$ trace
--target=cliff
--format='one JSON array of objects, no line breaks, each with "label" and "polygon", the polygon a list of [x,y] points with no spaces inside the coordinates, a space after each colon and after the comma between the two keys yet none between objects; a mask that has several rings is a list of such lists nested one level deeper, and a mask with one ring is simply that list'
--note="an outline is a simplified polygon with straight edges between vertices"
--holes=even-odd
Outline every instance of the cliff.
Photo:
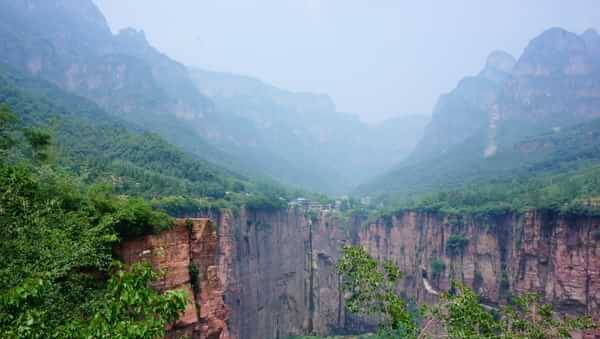
[{"label": "cliff", "polygon": [[[538,292],[562,314],[589,314],[600,318],[600,242],[599,238],[600,218],[566,217],[540,212],[529,212],[522,215],[511,214],[478,218],[409,212],[362,226],[361,218],[346,221],[333,213],[319,213],[291,210],[273,213],[251,213],[242,211],[238,216],[227,214],[218,216],[221,236],[227,238],[227,249],[220,254],[227,259],[226,301],[231,310],[230,327],[233,338],[284,338],[290,335],[349,333],[369,329],[369,324],[345,313],[335,266],[343,245],[353,243],[366,247],[376,258],[394,260],[406,275],[398,289],[407,296],[421,302],[431,302],[436,298],[425,290],[424,277],[436,289],[447,289],[453,279],[463,281],[480,293],[487,305],[503,304],[512,293]],[[433,272],[433,261],[441,262],[444,269]]]},{"label": "cliff", "polygon": [[[190,292],[190,305],[181,319],[171,330],[171,336],[183,335],[200,338],[284,338],[295,335],[346,333],[359,332],[372,328],[369,323],[345,313],[336,268],[342,245],[353,243],[364,246],[375,258],[393,260],[405,274],[398,288],[402,294],[419,302],[433,302],[437,297],[428,291],[426,285],[435,290],[447,290],[452,280],[462,281],[476,290],[487,304],[494,306],[504,303],[511,294],[530,292],[542,293],[545,301],[564,314],[589,314],[600,320],[600,218],[584,217],[566,217],[539,212],[482,217],[452,216],[433,213],[404,212],[365,225],[359,217],[346,220],[333,212],[314,212],[297,208],[275,212],[253,212],[241,210],[239,214],[225,212],[208,215],[218,224],[218,237],[213,223],[205,219],[193,219],[193,227],[189,228],[181,220],[173,230],[126,243],[118,251],[127,263],[146,258],[158,269],[164,270],[166,274],[156,285],[160,289],[182,288]],[[198,282],[196,292],[192,283],[194,275]]]},{"label": "cliff", "polygon": [[343,331],[348,328],[339,290],[339,282],[335,265],[339,256],[339,250],[349,239],[340,219],[329,213],[312,213],[298,208],[275,212],[252,212],[243,210],[237,215],[227,212],[212,216],[218,220],[221,250],[220,269],[225,285],[225,299],[231,312],[229,324],[232,338],[285,338],[289,336],[311,334],[322,335]]},{"label": "cliff", "polygon": [[510,214],[486,218],[452,217],[433,214],[408,212],[368,226],[359,232],[359,242],[378,258],[394,260],[406,274],[402,289],[409,296],[414,296],[419,300],[431,300],[432,295],[424,289],[423,278],[428,279],[436,289],[447,290],[452,280],[463,281],[474,288],[488,304],[501,304],[512,293],[535,292],[543,294],[545,302],[552,304],[560,313],[575,314],[587,313],[600,317],[600,242],[597,238],[597,231],[600,227],[600,219],[585,217],[564,217],[538,212],[529,212],[522,215]]},{"label": "cliff", "polygon": [[209,219],[190,219],[189,221],[179,220],[174,228],[161,234],[147,236],[124,243],[115,250],[126,264],[147,260],[155,270],[165,273],[153,286],[160,291],[176,289],[181,289],[187,292],[189,302],[185,311],[179,320],[169,328],[169,338],[178,338],[183,337],[207,339],[230,339],[227,323],[229,311],[224,302],[223,285],[218,269],[218,238],[215,226]]}]

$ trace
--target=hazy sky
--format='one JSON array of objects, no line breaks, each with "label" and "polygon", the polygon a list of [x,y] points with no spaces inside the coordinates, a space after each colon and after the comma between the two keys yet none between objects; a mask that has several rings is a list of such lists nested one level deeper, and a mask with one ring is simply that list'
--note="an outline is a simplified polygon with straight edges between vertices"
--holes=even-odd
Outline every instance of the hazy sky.
[{"label": "hazy sky", "polygon": [[579,33],[590,27],[600,28],[600,0],[434,0],[251,0],[94,0],[106,16],[114,32],[127,26],[144,30],[150,43],[180,62],[209,69],[255,76],[273,84],[290,90],[321,92],[332,96],[340,111],[353,112],[370,121],[401,114],[429,114],[439,94],[451,90],[462,76],[478,73],[483,66],[486,57],[493,49],[503,49],[518,57],[529,40],[547,28],[558,26]]}]

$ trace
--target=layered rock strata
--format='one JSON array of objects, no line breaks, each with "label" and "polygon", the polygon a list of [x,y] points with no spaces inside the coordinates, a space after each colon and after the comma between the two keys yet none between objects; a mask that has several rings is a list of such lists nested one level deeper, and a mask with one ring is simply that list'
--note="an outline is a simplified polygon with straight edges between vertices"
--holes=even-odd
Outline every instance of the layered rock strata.
[{"label": "layered rock strata", "polygon": [[176,289],[186,291],[188,298],[188,304],[180,319],[174,324],[169,327],[168,337],[175,338],[230,339],[228,324],[229,311],[224,301],[224,293],[222,281],[219,275],[218,254],[219,245],[216,227],[209,219],[180,219],[172,229],[156,235],[150,235],[126,242],[119,246],[116,251],[126,264],[144,261],[149,262],[155,270],[162,273],[161,277],[154,283],[154,287],[160,291],[172,290]]},{"label": "layered rock strata", "polygon": [[[192,219],[192,228],[181,221],[171,231],[126,243],[119,250],[127,263],[145,259],[167,273],[155,286],[160,289],[182,288],[190,292],[190,305],[178,323],[170,330],[173,336],[184,335],[197,338],[213,338],[274,339],[297,335],[359,332],[369,329],[369,323],[345,313],[336,264],[343,246],[350,243],[363,246],[376,258],[394,261],[405,274],[398,291],[418,302],[435,302],[436,296],[431,291],[447,290],[453,280],[461,281],[474,288],[482,297],[484,302],[492,306],[502,304],[513,294],[536,292],[563,314],[589,314],[600,319],[600,218],[579,216],[569,217],[533,211],[522,214],[512,214],[478,217],[408,212],[382,218],[369,224],[361,217],[345,219],[335,212],[316,212],[293,208],[285,211],[269,212],[251,212],[242,210],[237,214],[226,212],[207,214],[217,225],[205,219]],[[192,284],[189,273],[196,267],[198,284]]]}]

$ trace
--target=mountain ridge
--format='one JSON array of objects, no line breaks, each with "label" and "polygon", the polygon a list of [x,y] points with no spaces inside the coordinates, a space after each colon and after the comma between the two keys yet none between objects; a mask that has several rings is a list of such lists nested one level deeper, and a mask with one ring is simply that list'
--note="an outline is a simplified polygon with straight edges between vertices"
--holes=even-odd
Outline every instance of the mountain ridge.
[{"label": "mountain ridge", "polygon": [[[30,1],[0,4],[0,34],[7,42],[0,46],[0,61],[51,82],[68,91],[92,100],[108,112],[160,135],[183,150],[236,172],[255,177],[267,176],[285,184],[321,192],[340,194],[349,191],[360,182],[388,168],[408,154],[423,127],[413,121],[396,136],[372,138],[378,133],[352,115],[338,112],[327,95],[287,91],[263,82],[255,83],[254,88],[241,88],[235,92],[242,76],[232,75],[236,80],[219,90],[237,93],[235,97],[219,95],[214,91],[206,91],[206,86],[219,86],[204,79],[205,87],[195,79],[193,72],[184,65],[170,58],[149,44],[143,31],[127,28],[113,34],[101,13],[91,0],[64,0],[50,1],[30,0]],[[367,155],[376,157],[372,162]],[[223,78],[223,74],[211,73]]]},{"label": "mountain ridge", "polygon": [[[578,130],[578,126],[600,118],[600,67],[596,60],[600,60],[596,45],[600,43],[600,37],[590,30],[580,35],[558,28],[551,28],[532,40],[516,62],[505,55],[504,76],[491,78],[500,81],[495,84],[485,77],[487,67],[475,77],[465,77],[450,94],[441,96],[432,116],[432,121],[425,131],[425,136],[407,160],[396,166],[393,170],[371,182],[363,185],[357,192],[368,194],[369,190],[381,192],[430,192],[436,190],[460,187],[461,184],[494,177],[503,168],[507,171],[504,175],[510,175],[511,171],[520,171],[531,165],[531,161],[540,158],[534,153],[523,159],[515,150],[520,142],[537,135],[551,134],[565,129]],[[577,148],[571,151],[577,155]],[[570,142],[566,137],[563,142]],[[505,159],[503,164],[499,158]]]}]

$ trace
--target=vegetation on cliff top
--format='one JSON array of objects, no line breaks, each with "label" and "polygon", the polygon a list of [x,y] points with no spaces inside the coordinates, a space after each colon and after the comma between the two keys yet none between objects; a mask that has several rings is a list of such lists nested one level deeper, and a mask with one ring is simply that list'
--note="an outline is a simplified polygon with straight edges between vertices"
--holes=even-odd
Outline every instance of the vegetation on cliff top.
[{"label": "vegetation on cliff top", "polygon": [[[185,305],[185,296],[178,292],[162,296],[150,289],[150,282],[157,277],[147,266],[134,266],[130,272],[113,265],[112,246],[121,239],[154,232],[170,227],[171,219],[164,212],[156,211],[141,199],[132,199],[111,195],[105,188],[87,186],[52,162],[47,162],[53,152],[49,136],[40,130],[20,127],[15,115],[5,106],[0,107],[0,235],[0,338],[80,338],[84,337],[105,338],[113,337],[140,338],[160,337],[164,332],[165,325],[177,318]],[[108,274],[113,277],[106,281]]]},{"label": "vegetation on cliff top", "polygon": [[423,212],[437,212],[454,215],[494,216],[509,213],[522,213],[528,210],[541,210],[566,215],[600,216],[600,166],[591,166],[581,169],[562,173],[520,178],[465,186],[459,189],[444,191],[391,201],[385,201],[386,207],[374,213],[370,219],[376,219],[382,216],[398,214],[404,211],[411,210]]}]

